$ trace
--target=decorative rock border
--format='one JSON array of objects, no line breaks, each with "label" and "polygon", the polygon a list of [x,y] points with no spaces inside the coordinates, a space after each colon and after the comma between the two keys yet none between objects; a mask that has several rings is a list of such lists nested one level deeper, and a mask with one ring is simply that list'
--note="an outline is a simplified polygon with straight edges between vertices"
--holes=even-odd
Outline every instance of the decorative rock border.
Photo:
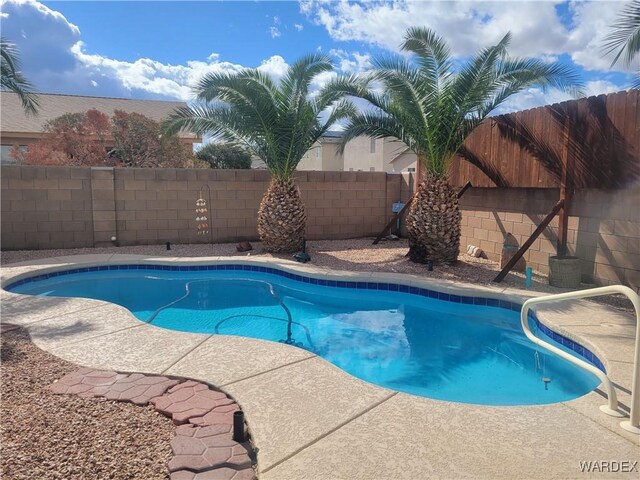
[{"label": "decorative rock border", "polygon": [[137,373],[127,374],[86,368],[82,368],[65,376],[49,387],[54,394],[73,394],[86,398],[103,398],[109,400],[130,402],[142,406],[152,403],[157,411],[172,419],[177,426],[175,436],[171,441],[173,456],[168,464],[171,480],[252,480],[257,478],[254,468],[255,462],[255,452],[249,441],[239,443],[233,440],[233,413],[241,408],[223,392],[212,390],[206,385],[192,380],[181,381],[162,376],[154,376]]}]

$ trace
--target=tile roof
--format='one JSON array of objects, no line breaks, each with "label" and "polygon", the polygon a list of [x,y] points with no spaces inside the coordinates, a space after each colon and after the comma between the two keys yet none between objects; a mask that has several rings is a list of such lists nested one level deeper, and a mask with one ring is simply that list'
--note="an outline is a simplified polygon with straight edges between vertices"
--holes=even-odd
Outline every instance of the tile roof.
[{"label": "tile roof", "polygon": [[[16,94],[9,92],[0,92],[0,132],[40,133],[45,123],[66,113],[79,113],[92,109],[96,109],[110,116],[116,109],[131,113],[134,112],[142,114],[156,121],[160,121],[167,117],[175,108],[185,106],[185,102],[169,101],[141,100],[54,94],[38,94],[40,106],[38,116],[26,115]],[[180,136],[194,138],[193,134],[181,133]]]}]

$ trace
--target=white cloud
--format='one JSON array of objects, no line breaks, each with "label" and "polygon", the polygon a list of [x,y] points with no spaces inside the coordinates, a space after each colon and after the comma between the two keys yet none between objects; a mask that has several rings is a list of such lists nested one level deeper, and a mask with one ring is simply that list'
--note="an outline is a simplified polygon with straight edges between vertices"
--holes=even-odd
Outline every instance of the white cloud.
[{"label": "white cloud", "polygon": [[[246,66],[222,60],[218,53],[212,53],[205,59],[188,60],[182,64],[167,64],[148,58],[126,61],[107,57],[90,51],[82,42],[80,30],[62,15],[35,1],[19,0],[5,0],[2,4],[1,27],[4,36],[17,43],[21,53],[25,74],[41,91],[48,92],[121,97],[191,100],[194,96],[191,87],[207,72],[238,72]],[[397,47],[405,28],[405,23],[414,21],[408,13],[418,16],[421,5],[409,3],[371,4],[361,5],[342,2],[335,4],[320,4],[304,3],[301,8],[320,23],[321,14],[332,35]],[[495,22],[502,17],[495,5],[473,4],[473,10],[466,4],[428,4],[431,22],[447,20],[451,29],[438,31],[462,32],[451,36],[457,53],[476,51],[478,37],[489,43],[499,36]],[[589,28],[593,28],[594,35],[600,35],[610,15],[602,5],[577,4],[572,6],[575,24],[566,42],[577,45],[572,49],[575,61],[596,66],[596,44],[590,44]],[[531,88],[513,97],[501,107],[500,112],[520,110],[569,99],[566,94],[552,90],[545,93],[541,89]],[[338,73],[358,73],[372,68],[370,54],[334,49],[328,52],[334,57]],[[279,81],[289,66],[282,56],[274,55],[262,61],[258,68]],[[586,94],[593,95],[621,90],[622,86],[615,83],[609,78],[589,81],[586,86]],[[333,71],[317,76],[311,87],[312,94],[337,75]],[[540,57],[552,62],[559,53],[559,49],[538,47]],[[521,26],[521,31],[538,32],[537,21],[525,3],[521,6],[529,13],[531,26]],[[460,28],[465,19],[480,30],[470,31]],[[552,3],[543,2],[539,7],[545,18]],[[552,20],[549,16],[550,35],[557,30]],[[335,17],[335,8],[346,14],[342,18]],[[366,25],[367,17],[374,22],[374,28]],[[513,10],[512,4],[503,4],[503,8]],[[599,15],[606,19],[602,23],[596,19]],[[525,17],[520,15],[513,18],[519,21]],[[541,34],[541,45],[546,41]],[[389,17],[380,17],[386,11]],[[607,67],[610,61],[602,60]],[[281,20],[271,17],[275,23]]]},{"label": "white cloud", "polygon": [[288,65],[284,59],[284,58],[278,55],[274,55],[268,59],[263,61],[257,69],[271,76],[275,81],[280,80],[285,74],[288,68]]},{"label": "white cloud", "polygon": [[299,32],[303,30],[304,28],[305,27],[301,24],[295,23],[297,24],[294,24],[295,29]]},{"label": "white cloud", "polygon": [[568,94],[553,88],[544,93],[543,89],[536,87],[530,87],[510,97],[491,114],[496,115],[529,109],[570,100],[572,97]]},{"label": "white cloud", "polygon": [[556,14],[555,6],[558,2],[423,2],[394,0],[390,2],[352,3],[345,0],[330,3],[311,1],[303,2],[301,9],[314,22],[323,26],[334,39],[362,41],[378,45],[391,50],[397,50],[407,29],[415,24],[429,27],[446,35],[455,55],[467,55],[473,53],[481,46],[495,43],[510,29],[514,36],[512,47],[513,53],[545,54],[556,53],[558,43],[563,41],[566,31]]},{"label": "white cloud", "polygon": [[617,92],[623,90],[622,86],[606,80],[594,80],[586,83],[585,88],[585,94],[588,96],[594,96],[603,94],[607,94]]},{"label": "white cloud", "polygon": [[[190,60],[178,65],[167,64],[147,58],[140,58],[134,61],[124,61],[89,52],[81,39],[80,30],[58,13],[35,1],[9,0],[3,3],[2,32],[17,43],[21,53],[25,75],[43,92],[121,97],[178,99],[185,101],[193,98],[192,86],[205,74],[211,72],[237,72],[247,67],[221,60],[219,53],[212,53],[204,60]],[[277,79],[281,78],[288,66],[281,56],[275,55],[263,61],[258,68]],[[21,29],[27,33],[26,39],[18,39]],[[12,20],[19,17],[19,23]]]},{"label": "white cloud", "polygon": [[[570,54],[573,61],[587,69],[596,70],[609,70],[612,60],[612,56],[603,56],[603,44],[607,35],[611,33],[611,25],[615,24],[620,11],[626,6],[627,2],[572,2],[571,6],[575,26],[568,35],[567,50]],[[634,67],[626,67],[620,62],[614,66],[612,70],[625,71],[632,71]],[[637,62],[635,68],[637,69]]]},{"label": "white cloud", "polygon": [[328,54],[337,58],[338,68],[342,73],[353,74],[364,72],[373,68],[372,59],[371,54],[361,54],[358,52],[350,52],[340,49],[331,49]]},{"label": "white cloud", "polygon": [[273,26],[272,25],[269,29],[269,32],[272,38],[277,38],[281,36],[281,32],[277,27]]},{"label": "white cloud", "polygon": [[[564,25],[556,8],[562,1],[462,2],[395,0],[387,2],[353,3],[346,0],[334,2],[306,0],[301,3],[301,10],[312,21],[324,27],[333,39],[343,41],[359,41],[377,45],[397,52],[407,28],[417,25],[431,28],[443,35],[456,56],[466,56],[475,52],[481,47],[494,44],[508,31],[512,32],[511,55],[538,56],[550,62],[563,52],[569,54],[575,63],[588,69],[609,70],[610,59],[602,59],[601,45],[619,11],[627,3],[618,1],[570,2],[570,11],[573,23],[569,28]],[[625,70],[621,64],[616,69]]]}]

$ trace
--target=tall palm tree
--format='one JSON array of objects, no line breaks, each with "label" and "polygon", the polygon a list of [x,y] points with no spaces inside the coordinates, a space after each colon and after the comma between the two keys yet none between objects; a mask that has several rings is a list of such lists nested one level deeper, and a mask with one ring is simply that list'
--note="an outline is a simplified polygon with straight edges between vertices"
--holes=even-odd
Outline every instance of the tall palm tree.
[{"label": "tall palm tree", "polygon": [[355,107],[338,93],[322,89],[310,98],[309,89],[312,81],[321,73],[330,71],[334,68],[329,57],[319,54],[311,54],[301,58],[292,65],[279,83],[274,82],[268,75],[256,69],[247,69],[237,73],[211,73],[203,77],[195,88],[199,100],[207,103],[178,109],[165,124],[170,133],[184,128],[196,133],[210,135],[245,148],[264,162],[271,173],[272,180],[261,202],[258,213],[258,232],[266,250],[276,252],[294,251],[301,248],[305,233],[306,214],[299,190],[293,180],[293,174],[301,159],[317,140],[338,120],[355,114]]},{"label": "tall palm tree", "polygon": [[[620,13],[616,24],[612,25],[613,31],[606,37],[603,49],[605,55],[615,54],[611,66],[613,66],[624,55],[623,61],[625,65],[629,66],[640,53],[640,0],[634,0],[627,5]],[[640,88],[640,68],[636,73],[636,77],[632,88]]]},{"label": "tall palm tree", "polygon": [[337,80],[330,86],[335,92],[366,99],[374,108],[351,117],[347,123],[342,146],[355,137],[364,135],[377,138],[397,137],[416,153],[425,170],[418,194],[409,210],[406,221],[408,234],[411,245],[410,258],[415,262],[453,263],[458,259],[461,217],[456,192],[447,181],[447,170],[466,138],[487,116],[512,95],[532,85],[537,85],[546,88],[550,86],[579,94],[580,79],[567,67],[534,59],[508,57],[507,48],[511,38],[509,33],[497,44],[482,50],[458,69],[454,69],[454,63],[449,48],[440,36],[427,28],[410,28],[405,35],[401,50],[411,53],[413,57],[389,56],[376,59],[374,72],[361,79],[347,78]]},{"label": "tall palm tree", "polygon": [[29,114],[36,114],[38,105],[37,95],[32,92],[33,86],[24,76],[20,70],[20,60],[18,52],[14,44],[7,41],[4,37],[0,37],[0,89],[10,91],[17,94],[21,101],[25,112]]}]

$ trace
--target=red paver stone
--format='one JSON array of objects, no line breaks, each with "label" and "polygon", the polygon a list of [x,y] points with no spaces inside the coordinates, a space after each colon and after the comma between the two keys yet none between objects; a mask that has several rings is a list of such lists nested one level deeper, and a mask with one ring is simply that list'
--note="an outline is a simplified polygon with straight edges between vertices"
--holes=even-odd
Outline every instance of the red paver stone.
[{"label": "red paver stone", "polygon": [[170,477],[170,480],[256,480],[255,471],[251,468],[236,470],[227,467],[223,467],[203,472],[197,473],[184,470],[173,472]]},{"label": "red paver stone", "polygon": [[239,406],[234,401],[234,403],[214,408],[208,413],[203,416],[191,418],[189,422],[195,425],[202,426],[218,424],[222,424],[233,425],[233,413],[240,410]]},{"label": "red paver stone", "polygon": [[238,470],[251,467],[252,463],[252,451],[249,443],[239,444],[232,439],[232,428],[225,424],[219,424],[202,427],[196,427],[184,425],[176,428],[176,437],[170,442],[174,456],[169,463],[169,468],[171,472],[182,470],[189,470],[195,472],[201,472],[218,467],[230,467]]},{"label": "red paver stone", "polygon": [[109,391],[104,394],[105,398],[116,400],[131,402],[140,405],[146,405],[153,399],[163,394],[169,389],[176,385],[180,381],[161,376],[147,376],[140,374],[133,374],[126,378],[119,380],[110,387]]},{"label": "red paver stone", "polygon": [[[77,388],[69,392],[69,388],[79,386],[77,385],[98,386],[111,385],[117,380],[119,375],[115,372],[101,371],[88,368],[82,368],[64,376],[55,383],[49,387],[52,392],[57,394],[80,393]],[[81,392],[87,392],[90,388],[81,387]]]},{"label": "red paver stone", "polygon": [[203,417],[211,411],[218,407],[223,407],[235,403],[222,392],[210,390],[206,385],[192,381],[186,381],[171,388],[167,394],[151,400],[157,410],[166,415],[172,418],[175,424],[181,425],[186,423],[195,417]]},{"label": "red paver stone", "polygon": [[161,376],[147,376],[139,373],[129,374],[121,374],[111,371],[96,370],[88,368],[82,368],[65,376],[49,387],[52,392],[58,394],[77,394],[85,398],[96,397],[104,397],[111,400],[129,401],[139,405],[146,405],[151,399],[163,394],[168,389],[175,386],[180,381]]},{"label": "red paver stone", "polygon": [[[199,472],[211,469],[215,467],[230,467],[237,470],[251,467],[252,461],[250,457],[248,448],[242,445],[236,444],[236,446],[230,447],[204,447],[203,453],[199,454],[174,454],[174,456],[169,462],[168,467],[170,472],[181,470],[190,470],[195,472]],[[194,450],[186,450],[189,451],[196,451],[194,445]]]},{"label": "red paver stone", "polygon": [[177,425],[176,435],[170,443],[174,454],[168,465],[172,480],[251,480],[256,478],[252,465],[255,456],[249,443],[239,444],[232,439],[233,413],[239,410],[239,406],[222,392],[212,390],[206,385],[192,380],[181,382],[160,376],[148,376],[141,374],[121,374],[114,372],[82,368],[67,375],[49,387],[52,392],[60,394],[76,394],[83,397],[103,397],[110,400],[127,401],[142,405],[152,402],[158,411],[172,418]]}]

